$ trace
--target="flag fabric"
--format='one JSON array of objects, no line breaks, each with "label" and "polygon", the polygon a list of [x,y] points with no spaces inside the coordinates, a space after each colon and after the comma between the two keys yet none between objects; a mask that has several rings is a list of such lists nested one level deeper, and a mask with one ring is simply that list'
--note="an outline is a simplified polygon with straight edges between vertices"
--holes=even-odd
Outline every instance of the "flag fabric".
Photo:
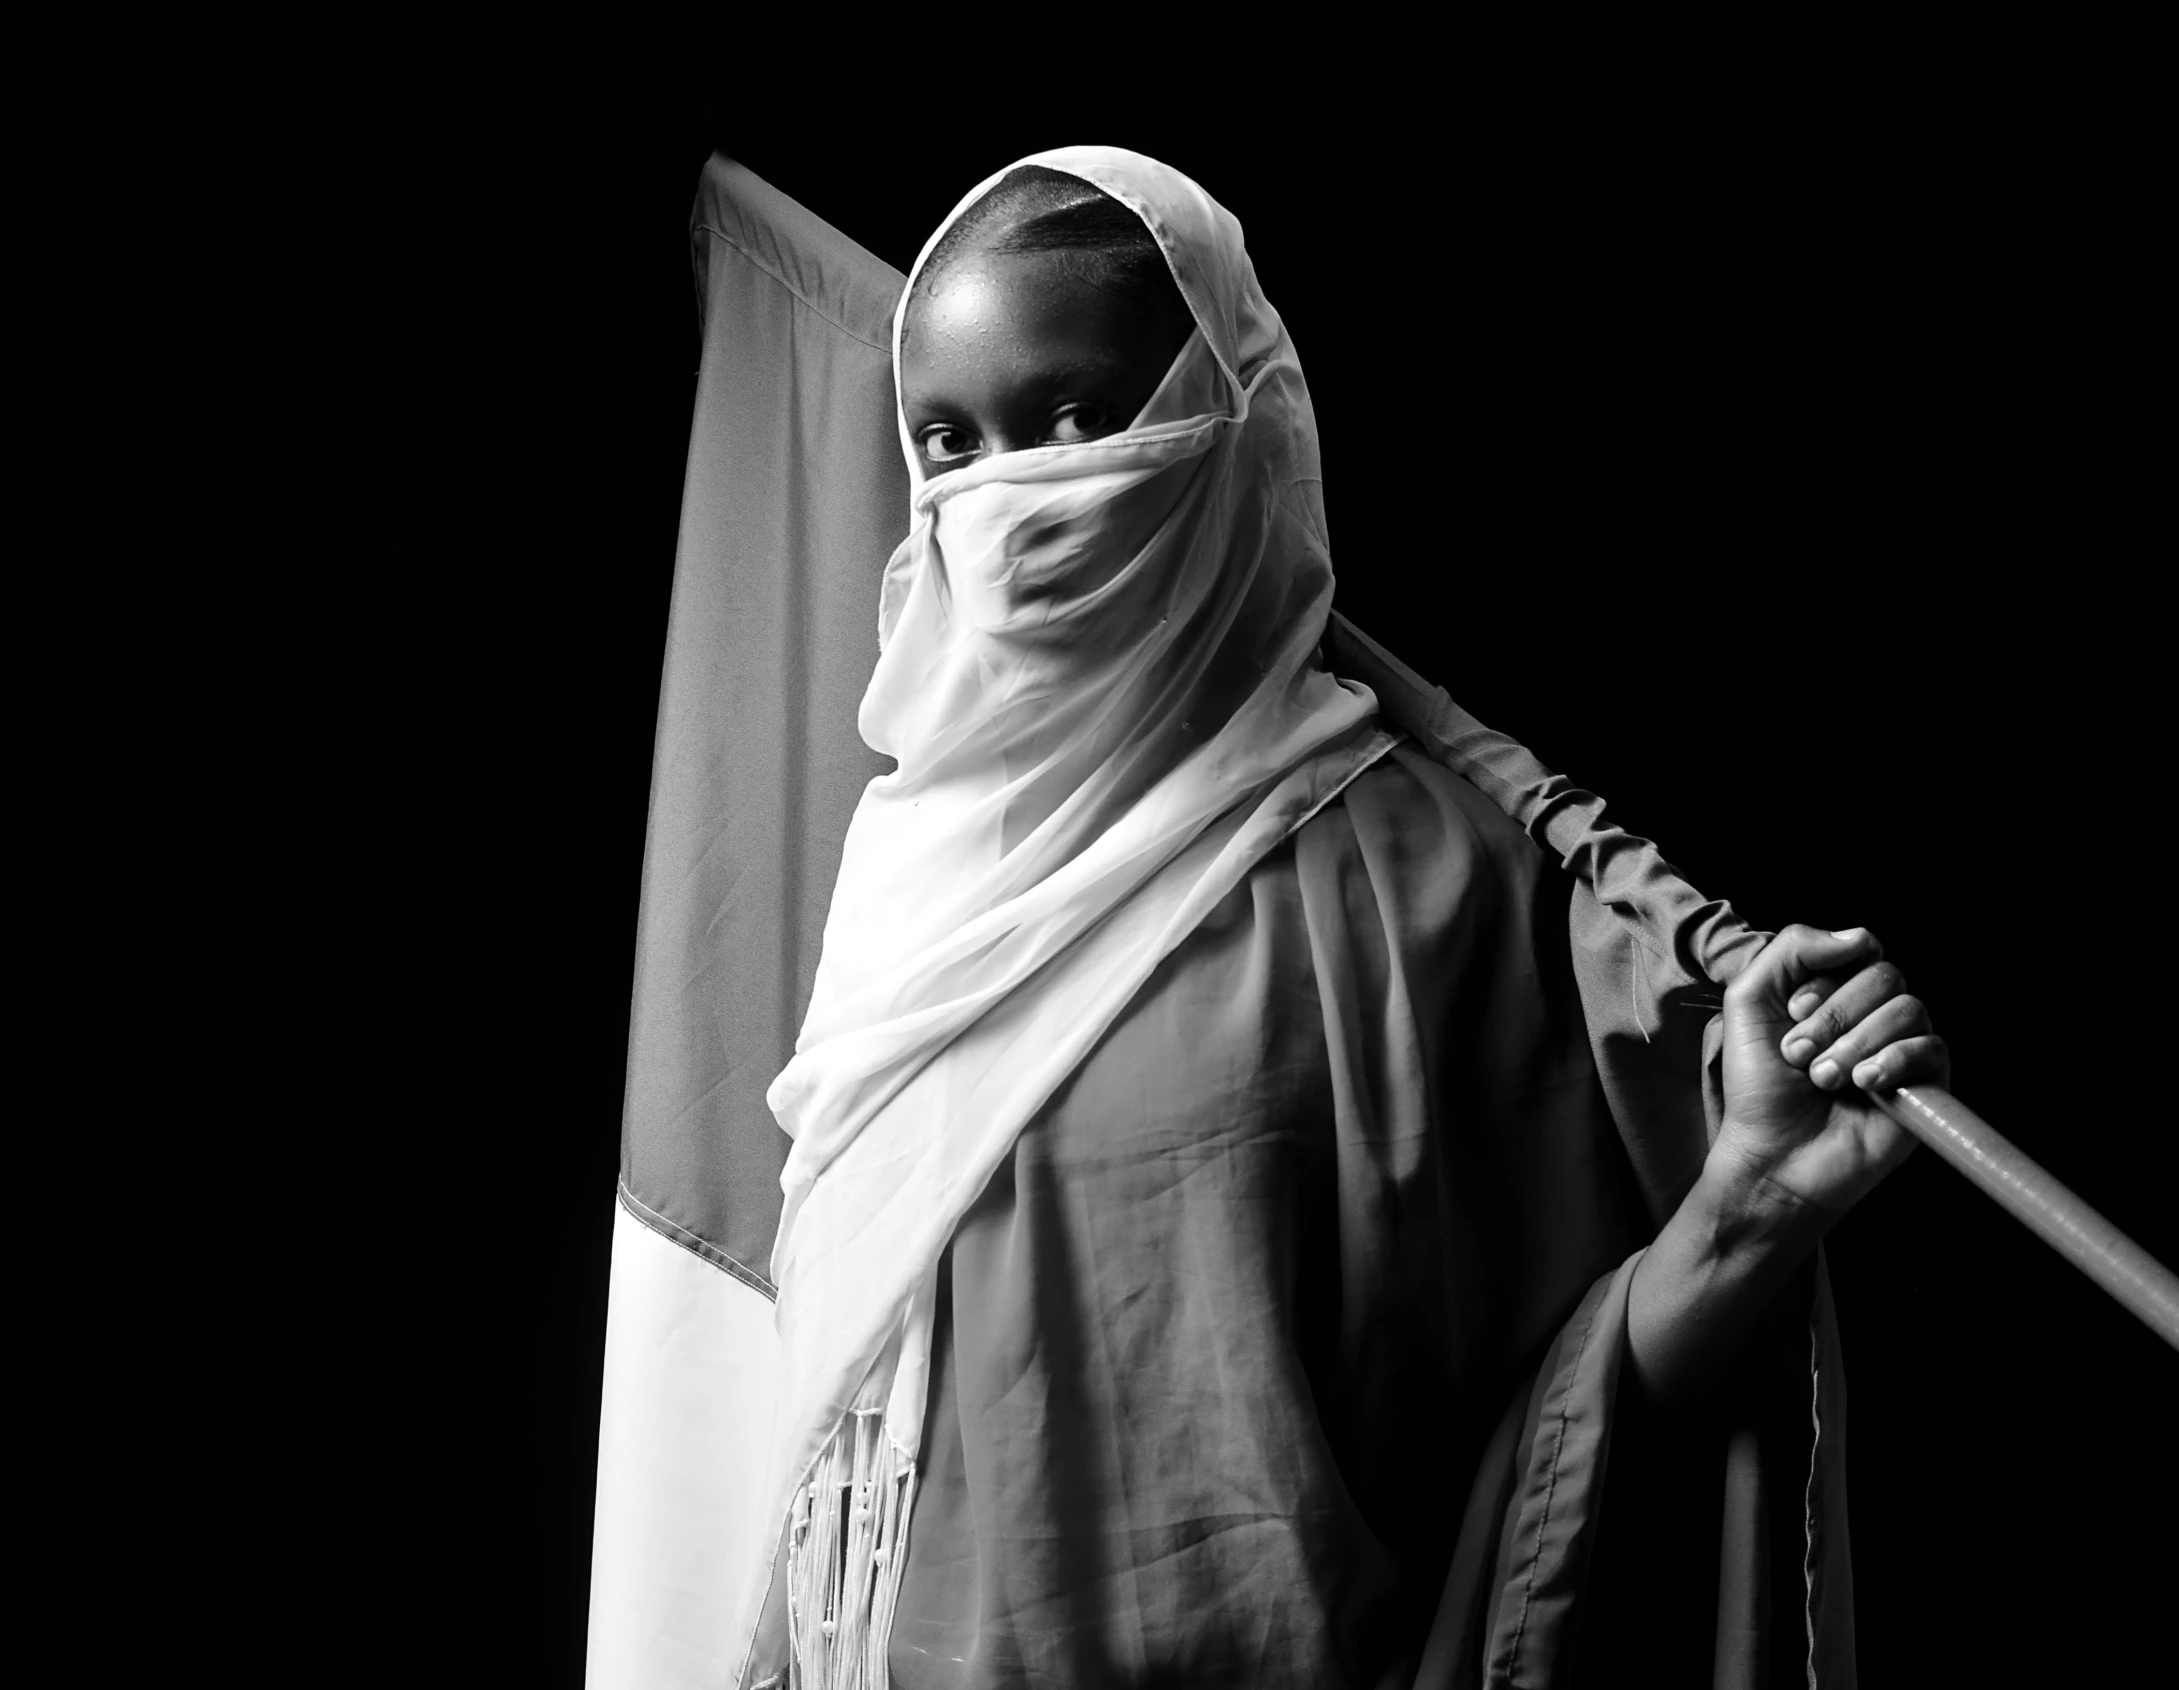
[{"label": "flag fabric", "polygon": [[[864,785],[887,766],[857,735],[857,709],[875,664],[879,577],[902,532],[909,492],[897,440],[889,352],[900,274],[723,156],[706,168],[693,217],[693,252],[704,339],[660,708],[644,874],[605,1363],[589,1653],[592,1690],[726,1685],[743,1665],[750,1576],[768,1530],[757,1500],[770,1438],[778,1352],[768,1271],[789,1142],[765,1102],[808,1004],[842,842]],[[1566,1293],[1552,1339],[1528,1359],[1472,1477],[1438,1611],[1407,1680],[1418,1685],[1569,1683],[1576,1669],[1610,1683],[1615,1659],[1738,1685],[1852,1682],[1852,1614],[1843,1482],[1843,1384],[1820,1256],[1786,1297],[1701,1425],[1667,1442],[1631,1419],[1618,1400],[1629,1260]],[[1716,994],[1763,941],[1727,907],[1689,889],[1649,845],[1610,826],[1600,803],[1473,719],[1336,614],[1323,653],[1330,671],[1371,687],[1387,723],[1498,806],[1564,874],[1567,958],[1617,1147],[1652,1227],[1670,1213],[1698,1171],[1716,1120]]]},{"label": "flag fabric", "polygon": [[862,787],[887,765],[859,740],[855,715],[875,657],[877,576],[896,540],[907,488],[894,431],[888,326],[898,288],[895,273],[745,170],[719,158],[705,172],[693,217],[692,252],[704,334],[658,720],[641,904],[606,1349],[588,1658],[593,1687],[724,1685],[748,1578],[746,1544],[770,1426],[769,1374],[777,1359],[769,1265],[788,1144],[764,1098],[787,1062],[814,977],[840,847]]}]

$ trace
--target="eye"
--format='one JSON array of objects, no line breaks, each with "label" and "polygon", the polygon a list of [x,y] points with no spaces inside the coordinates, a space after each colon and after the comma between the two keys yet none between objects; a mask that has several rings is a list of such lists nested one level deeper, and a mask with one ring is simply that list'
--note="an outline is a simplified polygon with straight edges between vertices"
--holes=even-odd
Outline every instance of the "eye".
[{"label": "eye", "polygon": [[918,435],[918,443],[927,460],[935,464],[956,464],[974,455],[977,448],[975,437],[971,431],[957,425],[941,424],[927,428]]},{"label": "eye", "polygon": [[1108,409],[1095,403],[1070,406],[1054,418],[1048,431],[1048,439],[1053,443],[1073,443],[1092,440],[1118,431],[1122,426]]}]

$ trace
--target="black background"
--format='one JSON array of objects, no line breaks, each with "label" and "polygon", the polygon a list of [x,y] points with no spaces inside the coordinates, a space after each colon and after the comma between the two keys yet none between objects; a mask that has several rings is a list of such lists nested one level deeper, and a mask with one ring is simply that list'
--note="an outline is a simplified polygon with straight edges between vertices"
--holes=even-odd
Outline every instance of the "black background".
[{"label": "black background", "polygon": [[[2169,276],[2156,240],[2169,208],[2122,42],[1954,38],[1298,40],[1270,33],[1217,48],[1016,41],[973,61],[943,36],[858,60],[851,42],[419,39],[351,62],[303,179],[331,205],[338,286],[318,291],[345,406],[337,523],[353,565],[334,596],[355,745],[340,801],[372,864],[360,910],[379,1037],[353,1080],[372,1120],[347,1179],[362,1243],[336,1270],[356,1312],[326,1388],[362,1405],[368,1428],[326,1506],[359,1540],[360,1619],[323,1622],[332,1655],[376,1662],[374,1681],[546,1687],[580,1682],[606,1269],[648,760],[698,344],[685,228],[700,165],[721,145],[898,267],[974,180],[1038,147],[1103,140],[1167,158],[1235,209],[1313,384],[1343,606],[1475,712],[1597,791],[1692,879],[1762,924],[1873,925],[1954,1041],[1957,1090],[2166,1260],[2173,1259],[2167,993],[2143,960],[2164,945],[2168,513]],[[1852,1392],[1850,1467],[1864,1684],[2118,1683],[2168,1617],[2179,1358],[1926,1154],[1839,1226],[1831,1248]],[[302,1624],[338,1602],[305,1576]]]}]

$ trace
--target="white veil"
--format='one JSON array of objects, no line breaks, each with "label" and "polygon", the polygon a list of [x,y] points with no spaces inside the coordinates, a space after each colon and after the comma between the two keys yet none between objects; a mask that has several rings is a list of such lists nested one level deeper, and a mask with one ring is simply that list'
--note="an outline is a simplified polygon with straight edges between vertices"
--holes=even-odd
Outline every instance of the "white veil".
[{"label": "white veil", "polygon": [[[1020,1133],[1178,943],[1263,858],[1392,744],[1368,690],[1325,674],[1316,657],[1333,597],[1312,409],[1291,342],[1256,282],[1236,220],[1179,172],[1117,148],[1069,148],[1019,161],[1078,176],[1136,211],[1158,241],[1198,325],[1150,405],[1122,434],[995,456],[914,488],[910,531],[884,572],[878,664],[859,714],[863,738],[899,763],[866,789],[846,839],[809,1016],[768,1100],[795,1144],[781,1179],[786,1201],[772,1264],[783,1358],[762,1550],[769,1561],[787,1532],[791,1638],[805,1685],[881,1685],[921,1437],[937,1264],[948,1240]],[[923,249],[895,317],[894,373],[908,297],[943,232],[1007,173],[972,189]]]}]

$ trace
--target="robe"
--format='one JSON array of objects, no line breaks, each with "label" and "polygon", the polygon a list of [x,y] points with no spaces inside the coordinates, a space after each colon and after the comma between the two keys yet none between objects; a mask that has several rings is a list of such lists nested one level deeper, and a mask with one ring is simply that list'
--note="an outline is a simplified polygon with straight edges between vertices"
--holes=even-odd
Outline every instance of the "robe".
[{"label": "robe", "polygon": [[[1843,1387],[1820,1257],[1780,1299],[1710,1408],[1656,1425],[1624,1382],[1626,1287],[1638,1250],[1695,1176],[1715,1114],[1715,993],[1760,939],[1603,819],[1601,803],[1553,775],[1336,618],[1326,663],[1369,684],[1408,742],[1265,860],[1168,961],[1025,1134],[948,1251],[924,1457],[890,1659],[897,1684],[1851,1684],[1851,1591],[1842,1482]],[[731,1635],[765,1421],[766,1264],[786,1143],[761,1100],[807,1000],[832,867],[870,757],[854,736],[854,705],[875,655],[868,618],[903,502],[884,349],[899,276],[741,168],[714,159],[694,219],[706,336],[662,704],[635,993],[594,1552],[590,1683],[656,1689],[731,1681],[742,1641]]]}]

